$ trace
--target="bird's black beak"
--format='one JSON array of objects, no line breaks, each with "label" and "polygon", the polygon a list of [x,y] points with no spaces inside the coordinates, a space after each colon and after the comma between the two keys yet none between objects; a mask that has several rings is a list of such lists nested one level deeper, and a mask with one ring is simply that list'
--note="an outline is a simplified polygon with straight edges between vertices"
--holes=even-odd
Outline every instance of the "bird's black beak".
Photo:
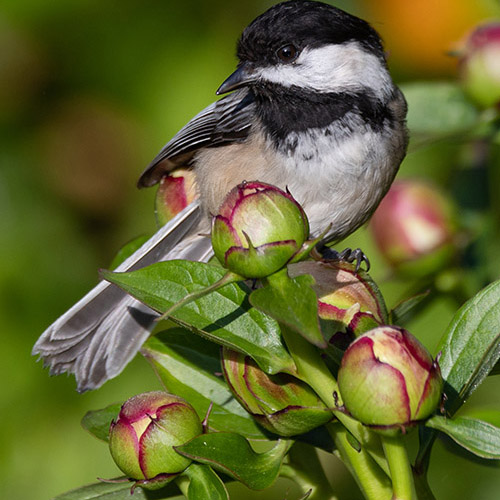
[{"label": "bird's black beak", "polygon": [[216,92],[217,95],[221,95],[244,86],[255,81],[256,81],[256,75],[253,67],[246,63],[241,64],[237,70],[232,73],[221,85]]}]

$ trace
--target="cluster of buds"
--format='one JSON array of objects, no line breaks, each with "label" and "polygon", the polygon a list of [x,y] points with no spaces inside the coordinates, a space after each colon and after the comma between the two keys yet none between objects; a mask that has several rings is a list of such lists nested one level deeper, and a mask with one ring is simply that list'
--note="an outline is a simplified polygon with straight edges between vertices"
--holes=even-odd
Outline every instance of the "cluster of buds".
[{"label": "cluster of buds", "polygon": [[357,338],[348,348],[344,354],[338,374],[339,391],[346,409],[351,415],[362,423],[388,432],[413,425],[417,421],[427,418],[435,411],[441,399],[443,383],[438,363],[433,359],[425,348],[413,335],[401,328],[385,326],[374,329]]},{"label": "cluster of buds", "polygon": [[212,233],[212,242],[215,254],[219,261],[228,269],[246,278],[261,278],[272,274],[285,266],[301,248],[309,234],[309,225],[304,211],[291,195],[271,185],[259,182],[244,182],[233,189],[228,195],[213,220]]},{"label": "cluster of buds", "polygon": [[481,25],[474,29],[468,36],[459,53],[459,68],[462,85],[469,96],[481,107],[499,106],[500,100],[500,22],[496,21]]},{"label": "cluster of buds", "polygon": [[[290,279],[305,273],[313,276],[322,333],[337,354],[339,391],[346,411],[362,423],[388,432],[409,426],[432,415],[441,399],[442,381],[438,364],[417,339],[403,329],[388,326],[388,313],[381,293],[368,274],[345,262],[309,261],[292,262],[307,240],[309,228],[304,211],[291,195],[273,186],[257,182],[245,182],[234,188],[228,195],[213,220],[212,241],[215,255],[226,268],[246,278],[263,278],[287,266]],[[183,470],[190,463],[171,447],[183,443],[201,431],[199,421],[193,409],[179,398],[161,393],[150,393],[123,407],[117,422],[112,424],[110,445],[115,460],[126,474],[137,479],[148,479],[160,474],[172,474]],[[282,436],[293,436],[305,433],[328,422],[333,415],[309,385],[289,374],[268,375],[247,355],[223,347],[222,366],[225,380],[237,400],[265,429]],[[378,209],[372,225],[377,243],[393,266],[415,260],[450,245],[454,232],[452,211],[446,199],[435,189],[421,182],[399,181],[393,187]],[[148,453],[148,448],[157,434],[165,451]],[[185,418],[193,420],[188,433],[185,429]],[[167,457],[171,464],[167,467],[162,460]],[[124,452],[125,445],[131,443],[130,451]]]},{"label": "cluster of buds", "polygon": [[450,200],[434,186],[426,182],[408,179],[396,181],[380,204],[371,221],[371,227],[375,242],[384,258],[395,268],[405,271],[415,270],[420,274],[430,272],[440,268],[450,257],[454,251],[457,230],[455,209]]},{"label": "cluster of buds", "polygon": [[311,388],[303,382],[288,374],[266,375],[249,356],[224,348],[222,352],[222,364],[225,380],[236,398],[247,411],[266,429],[281,436],[292,436],[302,434],[328,422],[332,418],[332,414]]},{"label": "cluster of buds", "polygon": [[182,472],[192,461],[177,453],[174,447],[185,443],[196,436],[202,433],[202,426],[198,416],[193,408],[183,398],[160,391],[156,391],[138,395],[128,400],[122,405],[118,418],[110,424],[109,445],[112,456],[115,462],[128,478],[139,481],[150,486],[162,486],[169,476]]}]

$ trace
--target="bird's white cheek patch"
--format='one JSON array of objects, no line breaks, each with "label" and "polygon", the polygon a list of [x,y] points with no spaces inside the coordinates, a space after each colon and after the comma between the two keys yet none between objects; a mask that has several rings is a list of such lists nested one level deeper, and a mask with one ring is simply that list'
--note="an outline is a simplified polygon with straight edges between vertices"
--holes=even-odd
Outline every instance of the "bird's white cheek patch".
[{"label": "bird's white cheek patch", "polygon": [[353,91],[368,88],[374,92],[376,96],[382,99],[388,95],[392,87],[392,83],[388,71],[376,56],[361,48],[357,41],[343,44],[331,45],[310,49],[305,48],[294,63],[262,68],[259,77],[263,80],[279,84],[286,87],[295,86],[322,92],[338,92]]}]

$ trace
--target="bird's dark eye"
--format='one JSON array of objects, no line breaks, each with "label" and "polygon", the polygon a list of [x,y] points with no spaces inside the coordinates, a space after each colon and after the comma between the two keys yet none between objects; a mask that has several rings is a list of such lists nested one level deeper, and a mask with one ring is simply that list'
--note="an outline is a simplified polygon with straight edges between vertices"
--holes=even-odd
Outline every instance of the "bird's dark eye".
[{"label": "bird's dark eye", "polygon": [[276,53],[280,60],[286,63],[289,63],[295,60],[298,56],[299,52],[296,47],[292,44],[288,44],[278,49],[277,53]]}]

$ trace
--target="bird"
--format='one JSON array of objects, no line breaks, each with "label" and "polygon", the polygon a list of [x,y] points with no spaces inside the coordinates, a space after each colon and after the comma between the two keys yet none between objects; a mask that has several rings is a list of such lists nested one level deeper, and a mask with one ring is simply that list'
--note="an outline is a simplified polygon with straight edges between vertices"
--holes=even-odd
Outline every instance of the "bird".
[{"label": "bird", "polygon": [[[205,234],[211,215],[215,214],[228,192],[241,182],[257,180],[288,190],[303,207],[309,220],[312,238],[330,227],[321,244],[339,242],[364,224],[372,214],[388,190],[406,153],[408,138],[406,123],[407,104],[405,98],[390,76],[382,40],[370,23],[329,4],[310,0],[289,0],[274,5],[250,23],[243,31],[237,43],[237,67],[215,92],[223,96],[196,115],[165,145],[139,178],[138,187],[151,187],[177,168],[191,168],[195,174],[199,198],[164,226],[115,271],[128,271],[162,260],[181,258],[206,262],[212,254],[210,240]],[[110,283],[102,282],[45,330],[34,346],[33,354],[41,357],[51,374],[74,373],[79,391],[95,389],[121,372],[149,336],[158,314]],[[334,252],[334,257],[360,259],[359,253]]]}]

